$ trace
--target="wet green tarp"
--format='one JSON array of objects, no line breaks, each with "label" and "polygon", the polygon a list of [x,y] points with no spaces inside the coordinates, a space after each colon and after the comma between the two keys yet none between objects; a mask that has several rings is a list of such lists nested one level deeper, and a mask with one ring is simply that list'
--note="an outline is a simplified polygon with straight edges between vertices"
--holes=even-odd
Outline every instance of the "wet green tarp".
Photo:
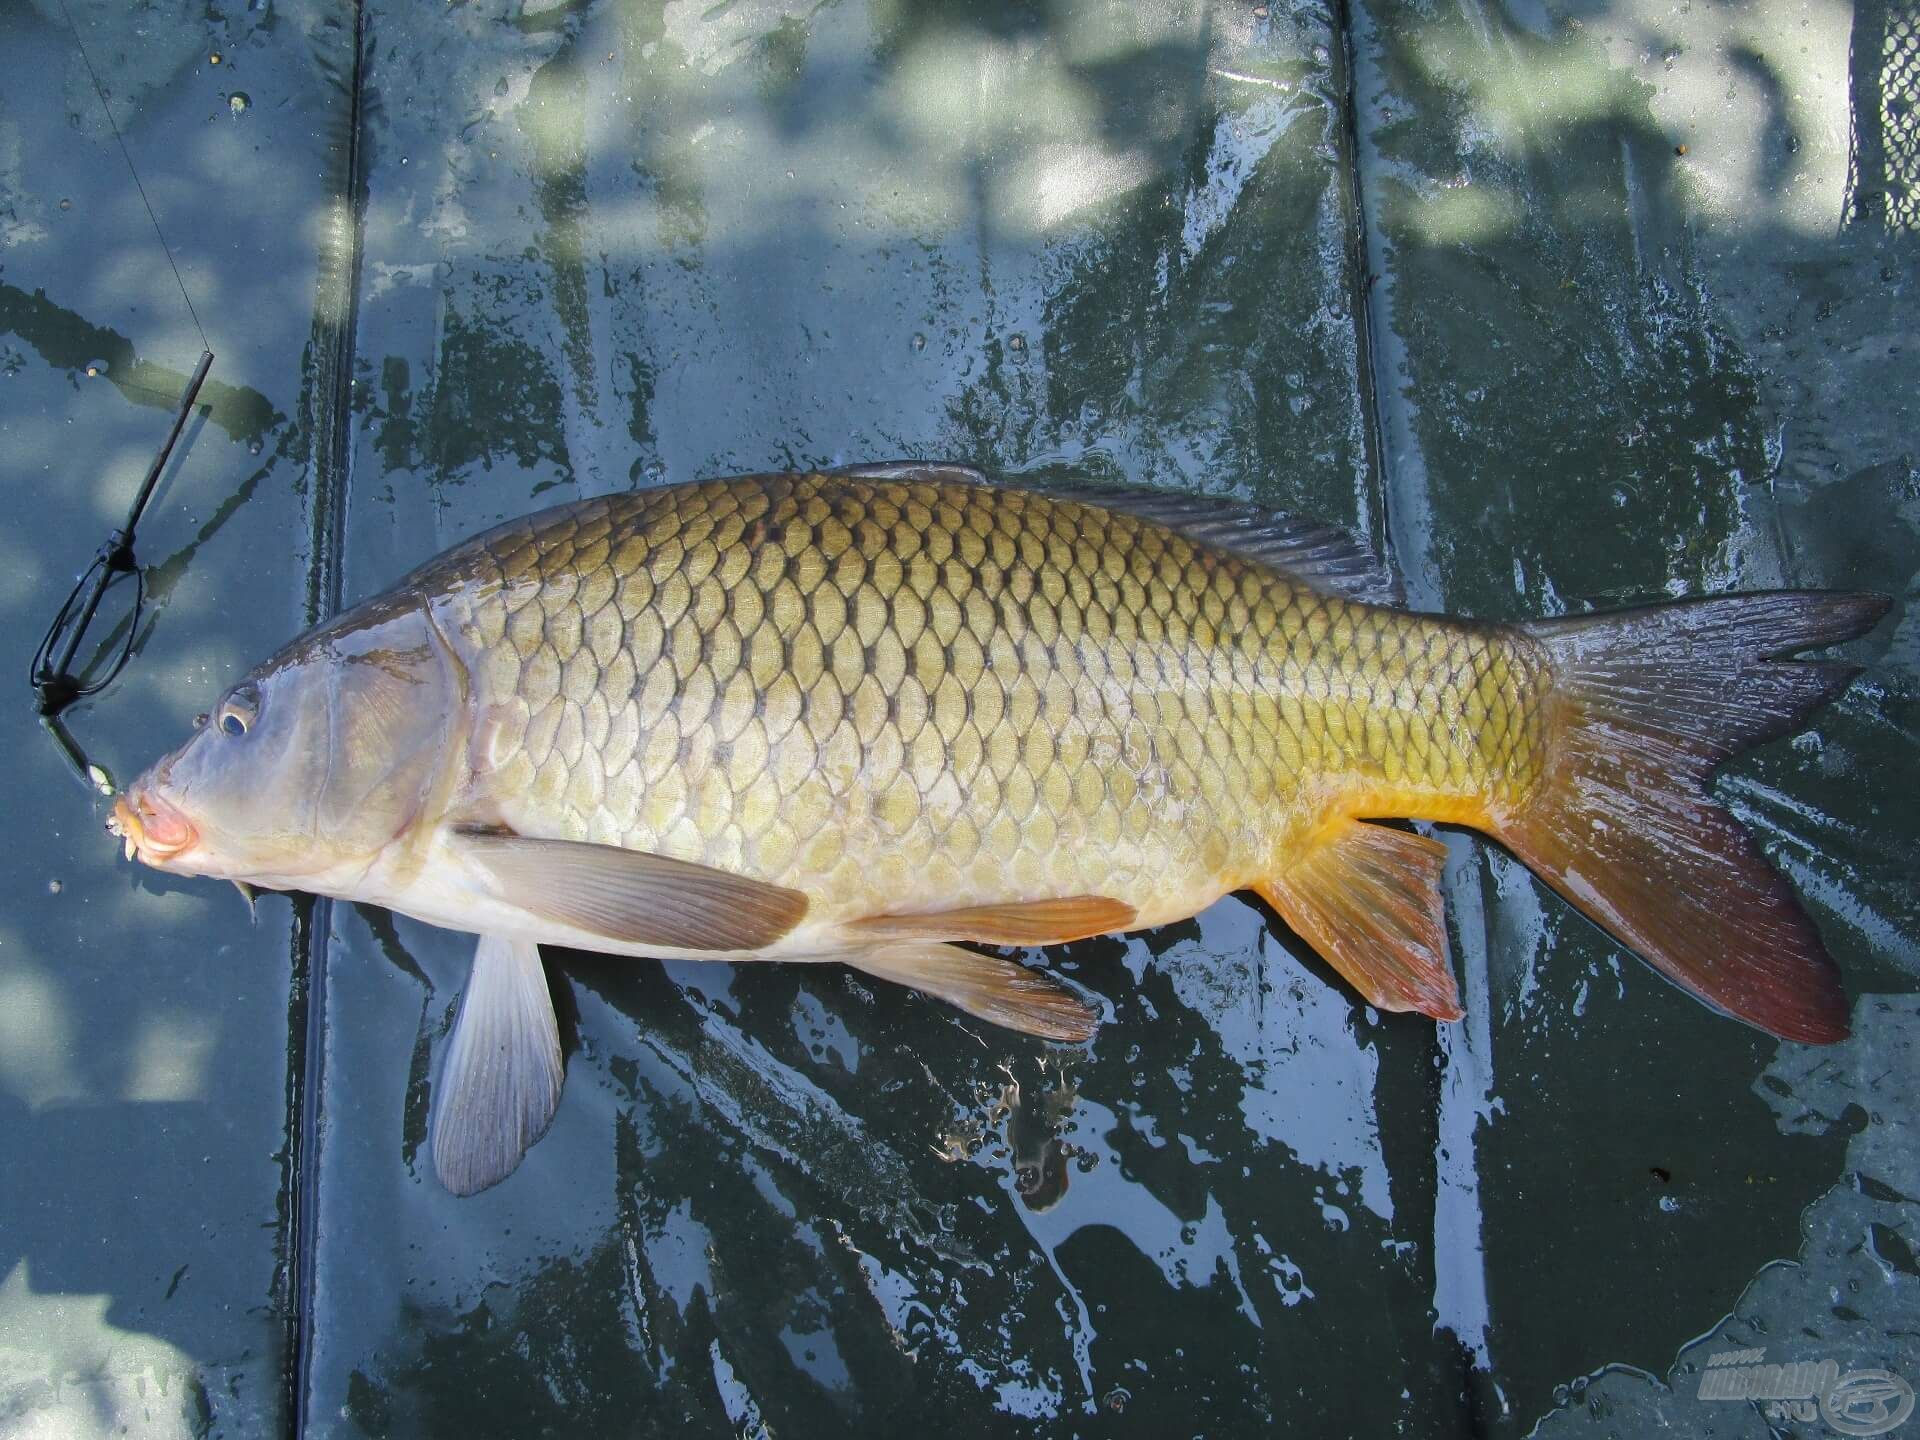
[{"label": "wet green tarp", "polygon": [[[1807,899],[1856,997],[1856,1038],[1830,1052],[1777,1044],[1683,998],[1482,842],[1452,835],[1448,911],[1469,1019],[1454,1028],[1370,1011],[1251,900],[1228,898],[1188,924],[1048,955],[1106,1014],[1090,1048],[1047,1047],[848,974],[550,957],[571,1053],[556,1125],[507,1184],[464,1202],[438,1188],[422,1142],[471,942],[375,911],[268,896],[253,922],[230,890],[125,867],[21,689],[5,725],[11,852],[0,895],[0,1434],[1141,1434],[1768,1433],[1765,1407],[1698,1398],[1708,1356],[1742,1350],[1920,1377],[1916,1104],[1919,656],[1907,607],[1920,561],[1920,244],[1912,235],[1900,3],[1594,4],[810,3],[68,3],[218,361],[139,541],[152,595],[132,666],[68,718],[85,749],[123,779],[162,749],[254,658],[467,533],[548,502],[696,476],[912,456],[1250,497],[1355,527],[1391,549],[1418,605],[1501,619],[1780,583],[1881,588],[1897,606],[1856,651],[1868,675],[1805,733],[1736,763],[1718,787]],[[0,11],[0,617],[20,663],[133,490],[201,346],[57,1]]]}]

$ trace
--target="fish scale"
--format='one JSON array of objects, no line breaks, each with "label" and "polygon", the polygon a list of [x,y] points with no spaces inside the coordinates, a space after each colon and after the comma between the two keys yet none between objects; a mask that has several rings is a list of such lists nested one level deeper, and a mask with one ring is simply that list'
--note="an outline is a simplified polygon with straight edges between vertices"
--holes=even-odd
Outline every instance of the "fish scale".
[{"label": "fish scale", "polygon": [[1270,872],[1284,848],[1332,812],[1469,818],[1522,797],[1541,772],[1545,658],[1518,633],[1347,602],[1129,513],[964,483],[902,483],[814,475],[751,477],[584,501],[501,527],[456,549],[409,581],[435,603],[468,668],[484,735],[464,805],[517,830],[659,853],[804,891],[819,919],[1076,893],[1125,895],[1145,919],[1178,913]]}]

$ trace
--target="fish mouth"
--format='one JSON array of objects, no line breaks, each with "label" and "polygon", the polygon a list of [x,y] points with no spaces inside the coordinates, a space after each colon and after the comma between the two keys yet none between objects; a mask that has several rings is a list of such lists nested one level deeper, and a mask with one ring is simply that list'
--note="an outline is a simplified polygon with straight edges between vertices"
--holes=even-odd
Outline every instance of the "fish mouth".
[{"label": "fish mouth", "polygon": [[126,859],[137,859],[152,865],[160,865],[179,856],[194,846],[199,838],[196,828],[175,806],[149,793],[137,789],[118,798],[106,825],[108,831],[124,840]]}]

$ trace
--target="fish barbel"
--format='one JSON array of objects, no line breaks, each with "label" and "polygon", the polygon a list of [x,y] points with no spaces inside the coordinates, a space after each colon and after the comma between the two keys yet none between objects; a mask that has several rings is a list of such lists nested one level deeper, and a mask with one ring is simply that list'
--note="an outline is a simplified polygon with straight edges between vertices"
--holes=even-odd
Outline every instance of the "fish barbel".
[{"label": "fish barbel", "polygon": [[1445,947],[1439,841],[1372,821],[1394,817],[1468,825],[1497,838],[1606,931],[1713,1006],[1784,1038],[1831,1042],[1847,1032],[1837,970],[1787,886],[1703,784],[1713,767],[1844,690],[1854,666],[1778,658],[1863,633],[1887,608],[1880,596],[1772,591],[1508,626],[1405,611],[1383,565],[1344,533],[1227,503],[1144,491],[1045,493],[998,487],[962,467],[906,464],[710,481],[574,502],[486,531],[291,644],[231,689],[196,735],[128,788],[109,823],[141,859],[165,869],[368,902],[482,937],[438,1087],[433,1150],[442,1181],[466,1194],[510,1173],[558,1104],[562,1060],[538,944],[656,957],[838,962],[925,991],[987,1020],[1059,1040],[1086,1039],[1095,1018],[1079,997],[1036,970],[955,943],[1036,946],[1181,920],[1233,890],[1253,889],[1373,1005],[1456,1020],[1462,1014]]}]

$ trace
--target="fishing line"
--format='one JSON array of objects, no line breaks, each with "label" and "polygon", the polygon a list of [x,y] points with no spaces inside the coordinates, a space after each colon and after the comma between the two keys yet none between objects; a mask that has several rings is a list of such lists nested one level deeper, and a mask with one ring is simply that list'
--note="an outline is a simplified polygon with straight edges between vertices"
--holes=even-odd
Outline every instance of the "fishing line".
[{"label": "fishing line", "polygon": [[[114,116],[105,89],[89,57],[66,0],[58,0],[115,139],[203,346],[202,353],[175,411],[172,424],[131,504],[125,524],[110,536],[57,611],[30,664],[29,678],[41,715],[50,721],[75,701],[97,693],[118,676],[132,656],[145,603],[145,579],[133,553],[136,528],[177,443],[215,356]],[[131,576],[136,593],[122,648],[105,672],[88,679],[72,669],[85,636],[110,586],[121,576]],[[79,748],[63,730],[55,734],[72,760]]]},{"label": "fishing line", "polygon": [[190,316],[202,341],[203,352],[211,353],[211,347],[174,258],[141,182],[124,139],[113,117],[106,92],[91,62],[67,4],[67,0],[59,0],[60,7],[74,36],[76,45],[128,170],[171,269]]}]

